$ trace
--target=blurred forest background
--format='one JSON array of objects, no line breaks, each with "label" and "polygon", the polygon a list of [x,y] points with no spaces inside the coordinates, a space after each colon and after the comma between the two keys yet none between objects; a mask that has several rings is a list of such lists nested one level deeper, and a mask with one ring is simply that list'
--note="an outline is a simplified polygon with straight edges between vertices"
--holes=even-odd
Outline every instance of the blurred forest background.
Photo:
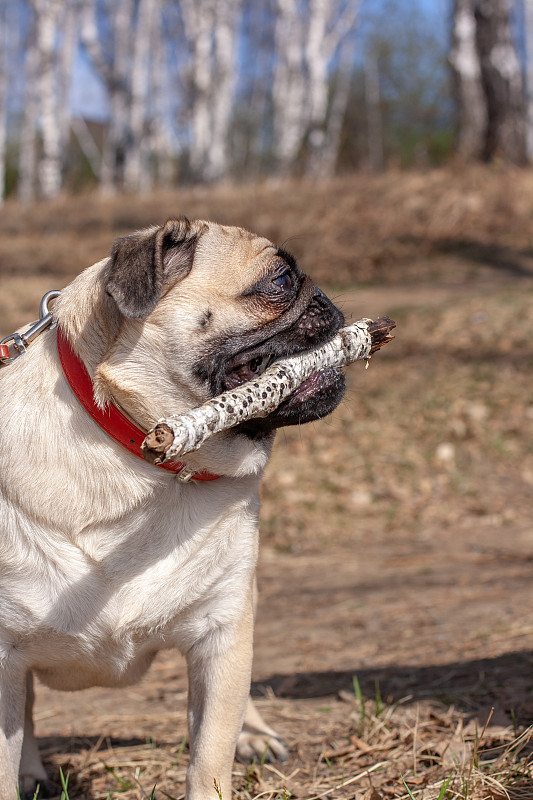
[{"label": "blurred forest background", "polygon": [[[349,321],[387,313],[398,323],[396,340],[374,358],[367,372],[360,363],[347,371],[348,392],[334,415],[315,424],[280,431],[262,487],[260,587],[253,688],[265,717],[292,746],[288,763],[235,766],[237,799],[327,797],[331,800],[525,800],[533,797],[533,631],[531,612],[533,449],[533,303],[533,0],[0,0],[0,337],[33,319],[44,291],[65,286],[81,269],[105,257],[116,237],[179,214],[244,226],[286,247],[335,300]],[[99,688],[73,696],[38,687],[36,717],[45,764],[61,798],[60,767],[76,800],[183,797],[187,761],[185,668],[172,653],[158,659],[143,683],[114,696]]]},{"label": "blurred forest background", "polygon": [[390,167],[424,167],[440,165],[452,158],[527,164],[533,156],[532,73],[533,3],[528,0],[215,0],[0,0],[0,196],[13,196],[25,203],[96,185],[107,194],[119,192],[146,193],[156,188],[294,175],[321,178],[363,170],[378,172]]}]

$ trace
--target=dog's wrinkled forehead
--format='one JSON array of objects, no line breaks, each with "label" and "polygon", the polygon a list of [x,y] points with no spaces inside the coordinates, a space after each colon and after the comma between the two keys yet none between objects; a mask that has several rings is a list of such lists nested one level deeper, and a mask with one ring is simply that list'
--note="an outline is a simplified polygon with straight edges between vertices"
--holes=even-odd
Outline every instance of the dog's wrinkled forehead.
[{"label": "dog's wrinkled forehead", "polygon": [[202,285],[213,290],[219,290],[221,294],[230,294],[237,296],[247,292],[252,285],[259,281],[272,270],[274,261],[277,256],[277,249],[273,243],[267,239],[253,234],[241,228],[220,225],[209,223],[207,229],[198,240],[196,246],[194,268],[194,281],[198,286]]},{"label": "dog's wrinkled forehead", "polygon": [[298,268],[291,257],[268,240],[242,229],[204,221],[192,221],[182,218],[168,221],[163,227],[154,227],[119,239],[115,241],[106,271],[105,286],[124,316],[134,318],[143,318],[154,310],[162,297],[172,288],[186,292],[190,284],[194,284],[196,292],[204,291],[227,298],[250,298],[250,308],[268,304],[273,308],[282,297],[285,304],[289,301],[291,293],[296,296],[306,277]]}]

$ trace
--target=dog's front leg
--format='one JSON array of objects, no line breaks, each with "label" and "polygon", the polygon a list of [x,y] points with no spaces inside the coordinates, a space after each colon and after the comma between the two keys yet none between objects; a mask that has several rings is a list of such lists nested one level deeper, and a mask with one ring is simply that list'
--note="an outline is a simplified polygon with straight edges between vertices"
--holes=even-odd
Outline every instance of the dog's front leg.
[{"label": "dog's front leg", "polygon": [[251,596],[247,608],[231,637],[231,641],[221,646],[220,634],[211,634],[192,648],[187,655],[189,682],[189,708],[190,764],[187,776],[187,800],[215,800],[219,792],[224,800],[231,799],[231,775],[237,740],[240,732],[245,712],[251,677],[253,638],[253,617]]},{"label": "dog's front leg", "polygon": [[12,800],[17,797],[18,789],[18,774],[23,740],[25,699],[26,691],[26,670],[11,664],[9,657],[0,663],[0,800]]},{"label": "dog's front leg", "polygon": [[34,731],[33,714],[34,697],[33,674],[31,670],[27,673],[26,686],[26,694],[24,728],[24,734],[19,773],[19,782],[22,797],[33,798],[38,785],[39,787],[38,798],[52,797],[54,793],[53,788],[49,783],[39,753]]}]

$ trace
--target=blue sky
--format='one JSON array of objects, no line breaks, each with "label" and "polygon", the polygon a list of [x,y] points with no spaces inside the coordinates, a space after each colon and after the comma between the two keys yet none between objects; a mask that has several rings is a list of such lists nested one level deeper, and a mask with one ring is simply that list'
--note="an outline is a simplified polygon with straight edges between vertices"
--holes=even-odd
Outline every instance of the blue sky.
[{"label": "blue sky", "polygon": [[92,70],[84,53],[80,53],[75,61],[71,84],[70,97],[71,110],[74,116],[82,116],[96,120],[103,120],[105,116],[106,102],[105,93],[100,82]]},{"label": "blue sky", "polygon": [[[103,120],[106,116],[106,99],[105,92],[98,78],[94,73],[86,56],[81,52],[75,62],[71,86],[70,98],[72,113],[77,116],[83,116],[95,120]],[[397,0],[405,10],[410,6],[413,14],[423,13],[432,26],[434,25],[437,38],[445,42],[449,35],[449,20],[450,8],[452,0]],[[362,11],[377,16],[387,0],[364,0]]]}]

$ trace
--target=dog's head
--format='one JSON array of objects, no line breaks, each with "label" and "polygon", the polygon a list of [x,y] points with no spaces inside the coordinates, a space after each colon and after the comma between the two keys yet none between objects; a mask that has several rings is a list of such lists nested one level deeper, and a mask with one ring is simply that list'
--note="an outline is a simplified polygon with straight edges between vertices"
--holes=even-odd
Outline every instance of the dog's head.
[{"label": "dog's head", "polygon": [[[332,338],[344,323],[343,315],[298,267],[293,257],[267,240],[239,228],[222,226],[208,222],[180,219],[116,240],[109,260],[96,271],[101,301],[96,316],[103,319],[107,331],[113,331],[92,373],[100,401],[114,399],[141,424],[150,428],[158,418],[187,410],[258,375],[274,359],[314,348]],[[244,424],[227,435],[241,434],[258,442],[276,428],[311,421],[332,412],[344,394],[344,376],[339,370],[329,369],[312,376],[271,415]],[[62,297],[63,310],[68,305]]]}]

